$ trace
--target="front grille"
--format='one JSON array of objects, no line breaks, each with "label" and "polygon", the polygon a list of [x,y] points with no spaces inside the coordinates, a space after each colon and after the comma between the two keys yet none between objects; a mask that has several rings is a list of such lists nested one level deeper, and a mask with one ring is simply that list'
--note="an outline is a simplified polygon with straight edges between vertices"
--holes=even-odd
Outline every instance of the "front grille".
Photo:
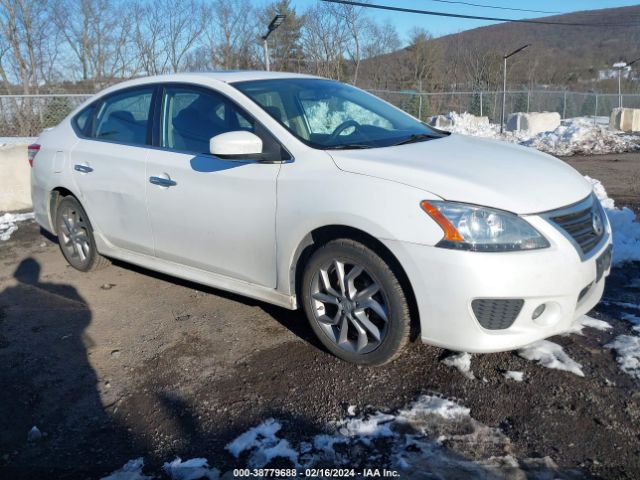
[{"label": "front grille", "polygon": [[483,328],[490,330],[498,330],[505,329],[511,326],[519,314],[524,304],[524,300],[520,299],[476,299],[472,301],[472,309],[476,318]]},{"label": "front grille", "polygon": [[[570,237],[577,245],[584,256],[592,251],[598,244],[604,235],[606,222],[604,218],[604,211],[599,207],[599,202],[595,197],[590,197],[588,202],[581,202],[574,211],[556,216],[550,215],[550,220]],[[573,209],[563,209],[565,212]]]}]

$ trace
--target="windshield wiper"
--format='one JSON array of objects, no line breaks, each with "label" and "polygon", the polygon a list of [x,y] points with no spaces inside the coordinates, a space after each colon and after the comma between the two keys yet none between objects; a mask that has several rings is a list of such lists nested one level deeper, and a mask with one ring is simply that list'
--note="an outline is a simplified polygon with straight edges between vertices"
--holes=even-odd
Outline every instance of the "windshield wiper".
[{"label": "windshield wiper", "polygon": [[396,146],[401,145],[423,141],[429,139],[435,139],[442,138],[444,135],[425,133],[419,134],[413,134],[409,137],[391,145],[392,146]]},{"label": "windshield wiper", "polygon": [[359,144],[340,144],[342,145],[338,145],[328,146],[324,147],[325,150],[341,150],[360,149],[364,149],[373,148],[369,145]]}]

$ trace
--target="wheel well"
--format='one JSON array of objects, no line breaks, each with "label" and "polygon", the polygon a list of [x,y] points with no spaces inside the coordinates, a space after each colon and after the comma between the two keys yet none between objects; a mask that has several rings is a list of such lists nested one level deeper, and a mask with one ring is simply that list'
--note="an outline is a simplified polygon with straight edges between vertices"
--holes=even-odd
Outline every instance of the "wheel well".
[{"label": "wheel well", "polygon": [[411,341],[415,340],[419,333],[419,314],[413,289],[407,275],[400,263],[390,250],[379,240],[373,236],[361,230],[351,227],[340,225],[331,225],[318,228],[307,234],[299,246],[291,266],[290,278],[292,283],[291,287],[298,299],[302,298],[301,291],[303,274],[306,263],[314,252],[330,241],[338,239],[349,239],[357,241],[369,247],[384,260],[386,261],[398,279],[406,296],[411,316]]},{"label": "wheel well", "polygon": [[57,234],[56,230],[55,220],[58,206],[64,197],[69,196],[76,197],[71,191],[63,187],[56,187],[51,191],[50,198],[49,206],[50,224],[54,233]]}]

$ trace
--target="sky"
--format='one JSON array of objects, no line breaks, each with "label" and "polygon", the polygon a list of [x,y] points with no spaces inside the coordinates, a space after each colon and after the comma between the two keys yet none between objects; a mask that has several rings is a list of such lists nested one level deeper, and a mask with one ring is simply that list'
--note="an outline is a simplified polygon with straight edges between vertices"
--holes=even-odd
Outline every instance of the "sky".
[{"label": "sky", "polygon": [[[413,27],[421,27],[426,29],[435,36],[440,36],[492,24],[496,22],[440,17],[397,12],[392,12],[372,9],[370,15],[383,21],[387,19],[395,25],[403,41],[407,40],[408,34]],[[638,5],[640,1],[607,0],[462,0],[468,3],[564,13],[578,11]],[[516,19],[521,18],[536,18],[550,15],[546,14],[493,9],[454,4],[442,3],[432,0],[370,0],[370,3],[442,12]],[[297,11],[302,11],[320,0],[291,0]]]}]

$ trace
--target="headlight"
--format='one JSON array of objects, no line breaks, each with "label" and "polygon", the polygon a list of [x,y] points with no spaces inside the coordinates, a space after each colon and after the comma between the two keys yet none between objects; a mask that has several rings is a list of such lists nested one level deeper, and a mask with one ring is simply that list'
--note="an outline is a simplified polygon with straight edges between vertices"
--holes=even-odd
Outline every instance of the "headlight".
[{"label": "headlight", "polygon": [[516,251],[546,248],[550,246],[549,242],[525,220],[514,214],[494,209],[453,202],[429,200],[421,202],[421,208],[433,218],[444,231],[444,238],[435,246],[463,250],[491,252]]}]

